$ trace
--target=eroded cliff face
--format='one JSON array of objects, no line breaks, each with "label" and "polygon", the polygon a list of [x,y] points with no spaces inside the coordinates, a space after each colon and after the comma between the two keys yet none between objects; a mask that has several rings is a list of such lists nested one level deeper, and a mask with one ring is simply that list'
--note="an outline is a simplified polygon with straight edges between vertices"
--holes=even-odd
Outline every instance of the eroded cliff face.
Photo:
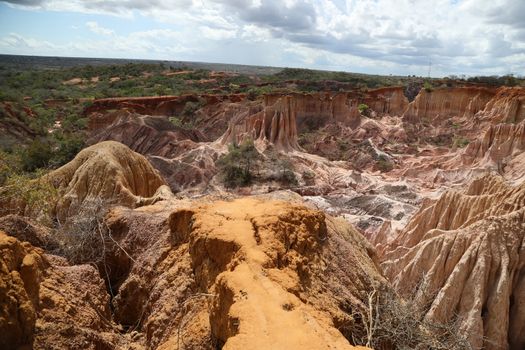
[{"label": "eroded cliff face", "polygon": [[372,110],[380,115],[400,116],[404,113],[410,103],[404,93],[404,88],[400,87],[387,87],[367,91],[364,101]]},{"label": "eroded cliff face", "polygon": [[428,319],[441,322],[453,319],[457,313],[460,328],[475,349],[521,349],[525,344],[524,322],[525,318],[525,280],[524,276],[525,258],[525,184],[510,187],[501,177],[494,175],[482,177],[474,181],[462,192],[450,191],[445,193],[434,203],[429,203],[418,212],[407,226],[385,247],[382,258],[382,265],[387,276],[401,293],[405,295],[417,290],[416,297],[430,306],[426,315]]},{"label": "eroded cliff face", "polygon": [[402,88],[386,88],[369,91],[365,93],[331,93],[276,95],[265,95],[262,110],[254,114],[242,114],[231,120],[227,131],[219,141],[223,144],[234,142],[238,143],[248,138],[264,143],[269,143],[284,151],[301,150],[298,144],[297,138],[299,134],[315,131],[326,125],[335,124],[355,129],[361,124],[361,115],[358,108],[361,103],[367,104],[376,115],[396,115],[400,113],[406,108],[408,101],[404,95]]},{"label": "eroded cliff face", "polygon": [[414,101],[410,103],[403,115],[403,119],[407,122],[412,123],[419,121],[423,119],[428,119],[431,123],[435,119],[439,120],[448,117],[453,116],[472,117],[479,111],[484,109],[487,103],[493,98],[496,93],[496,89],[467,87],[460,87],[458,88],[439,88],[428,91],[424,89],[421,90]]},{"label": "eroded cliff face", "polygon": [[525,149],[525,122],[521,122],[517,124],[503,124],[491,125],[485,133],[480,139],[475,140],[469,144],[461,155],[464,164],[469,165],[475,163],[493,168],[498,171],[503,172],[507,162],[510,162],[515,157],[522,153]]},{"label": "eroded cliff face", "polygon": [[[118,98],[97,100],[85,110],[85,114],[90,115],[90,123],[93,136],[92,141],[114,140],[126,143],[135,151],[156,156],[170,156],[167,152],[156,147],[146,148],[131,144],[121,136],[124,124],[141,124],[132,121],[138,117],[133,115],[121,116],[114,112],[104,113],[104,111],[116,109],[130,110],[142,114],[148,114],[167,117],[181,115],[186,102],[203,102],[195,125],[201,133],[199,137],[190,134],[162,135],[162,139],[170,137],[174,141],[179,141],[184,139],[218,141],[222,144],[233,142],[238,143],[247,138],[273,144],[281,151],[300,150],[297,141],[298,134],[318,129],[324,125],[338,123],[355,129],[360,123],[361,117],[358,107],[361,103],[367,104],[376,115],[401,115],[408,105],[408,101],[404,95],[402,87],[392,87],[360,92],[302,94],[298,93],[284,94],[266,94],[261,100],[248,101],[244,95],[204,95],[175,97],[171,96],[144,98]],[[150,132],[143,131],[138,138],[145,144],[155,143],[156,135],[147,136]],[[157,131],[167,131],[171,128],[156,126]]]},{"label": "eroded cliff face", "polygon": [[511,88],[507,87],[503,87],[498,89],[497,93],[492,99],[488,101],[483,110],[479,115],[480,119],[490,120],[494,123],[519,123],[525,119],[525,93],[523,88],[517,87]]},{"label": "eroded cliff face", "polygon": [[291,96],[284,96],[269,104],[267,100],[272,100],[267,97],[265,101],[265,105],[261,111],[252,115],[242,114],[231,121],[227,130],[219,141],[223,145],[232,143],[239,144],[249,139],[262,144],[269,143],[273,144],[279,150],[289,151],[300,148],[297,142],[297,114],[299,113],[297,104],[299,101]]}]

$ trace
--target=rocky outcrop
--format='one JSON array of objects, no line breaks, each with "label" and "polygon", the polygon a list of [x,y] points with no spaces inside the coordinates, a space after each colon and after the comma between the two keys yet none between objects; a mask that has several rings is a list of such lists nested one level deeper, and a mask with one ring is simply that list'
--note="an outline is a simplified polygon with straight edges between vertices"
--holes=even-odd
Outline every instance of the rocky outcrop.
[{"label": "rocky outcrop", "polygon": [[[111,314],[109,306],[109,298],[103,281],[94,267],[89,265],[70,266],[63,258],[45,254],[42,249],[34,248],[29,242],[22,242],[14,237],[20,234],[16,231],[10,231],[11,237],[0,231],[0,331],[4,334],[0,338],[0,348],[5,349],[58,349],[63,348],[106,349],[137,349],[136,344],[131,344],[129,337],[118,334],[117,325],[111,322]],[[143,348],[139,342],[139,348]]]},{"label": "rocky outcrop", "polygon": [[[185,143],[180,141],[189,140],[195,142],[203,141],[207,138],[196,130],[187,130],[181,127],[176,126],[165,117],[159,116],[158,117],[135,114],[125,111],[121,111],[118,113],[110,113],[111,119],[106,115],[94,115],[89,119],[93,125],[91,131],[92,136],[88,141],[89,145],[104,141],[110,140],[119,142],[125,144],[134,151],[144,155],[152,155],[170,158],[174,157],[186,151]],[[104,122],[97,122],[97,117],[105,119]]]},{"label": "rocky outcrop", "polygon": [[484,109],[487,103],[493,98],[496,93],[495,89],[472,87],[460,87],[456,88],[440,88],[428,91],[424,89],[420,91],[415,100],[410,103],[403,115],[404,122],[412,123],[426,119],[433,123],[434,120],[439,120],[453,116],[472,117],[478,112]]},{"label": "rocky outcrop", "polygon": [[414,217],[404,230],[399,233],[385,250],[382,258],[384,271],[401,294],[409,295],[416,289],[415,297],[424,305],[429,305],[426,318],[433,321],[451,322],[457,313],[460,329],[475,349],[522,349],[525,345],[524,319],[525,291],[525,182],[518,186],[509,186],[498,176],[485,176],[474,181],[462,192],[450,191],[444,193],[435,203],[427,203]]},{"label": "rocky outcrop", "polygon": [[143,349],[142,343],[134,344],[128,335],[119,334],[117,325],[111,321],[110,296],[107,291],[106,286],[97,268],[91,265],[69,265],[63,258],[47,254],[43,256],[48,262],[49,266],[45,271],[45,278],[40,282],[38,298],[38,309],[34,334],[34,348],[66,348],[70,347],[90,349]]},{"label": "rocky outcrop", "polygon": [[61,220],[75,214],[85,202],[101,200],[110,203],[134,207],[154,201],[155,194],[166,184],[157,172],[143,156],[132,151],[124,145],[114,141],[106,141],[94,145],[83,150],[69,163],[45,176],[45,180],[50,182],[58,191],[59,197],[56,207],[56,216]]},{"label": "rocky outcrop", "polygon": [[39,286],[43,276],[43,271],[47,263],[41,256],[42,252],[32,247],[27,243],[22,243],[15,238],[7,236],[4,232],[0,231],[0,330],[3,334],[0,340],[0,347],[4,349],[16,349],[20,347],[31,347],[34,339],[34,331],[36,320],[36,312],[39,300]]},{"label": "rocky outcrop", "polygon": [[493,123],[518,123],[525,120],[525,90],[521,87],[516,87],[512,88],[506,87],[498,88],[496,95],[488,101],[485,107],[477,116],[479,119],[491,121]]},{"label": "rocky outcrop", "polygon": [[238,143],[248,138],[263,143],[270,143],[275,145],[277,149],[285,151],[302,149],[298,146],[297,139],[298,134],[315,131],[328,124],[340,124],[354,129],[360,125],[361,115],[358,108],[361,103],[366,103],[376,115],[400,115],[406,108],[408,101],[403,94],[403,89],[399,87],[372,90],[365,93],[343,93],[291,94],[287,95],[279,94],[269,94],[264,96],[264,102],[261,108],[254,113],[246,112],[238,115],[230,121],[228,129],[219,141],[223,144],[234,142]]},{"label": "rocky outcrop", "polygon": [[463,164],[470,165],[475,162],[494,167],[497,171],[503,171],[505,161],[522,153],[525,149],[525,122],[521,122],[517,124],[503,124],[491,125],[481,138],[471,142],[461,154]]},{"label": "rocky outcrop", "polygon": [[[151,348],[169,349],[178,347],[209,348],[211,343],[224,349],[262,349],[267,347],[316,349],[328,346],[339,349],[350,349],[351,333],[357,334],[357,321],[347,310],[366,310],[365,302],[369,288],[386,284],[372,259],[374,249],[343,220],[326,217],[323,213],[294,204],[266,199],[244,198],[228,202],[159,204],[134,210],[114,209],[106,221],[119,243],[133,258],[130,269],[113,302],[116,317],[123,324],[139,324]],[[156,227],[154,232],[147,227]]]}]

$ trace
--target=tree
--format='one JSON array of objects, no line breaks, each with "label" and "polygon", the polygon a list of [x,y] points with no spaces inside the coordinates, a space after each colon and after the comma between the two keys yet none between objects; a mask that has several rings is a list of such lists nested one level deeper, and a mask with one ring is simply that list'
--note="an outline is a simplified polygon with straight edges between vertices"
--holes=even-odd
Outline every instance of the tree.
[{"label": "tree", "polygon": [[241,186],[245,186],[250,184],[253,178],[252,170],[256,162],[260,159],[260,155],[254,145],[253,140],[248,139],[240,145],[232,144],[229,147],[229,152],[220,158],[217,162],[219,168],[226,186],[231,188]]}]

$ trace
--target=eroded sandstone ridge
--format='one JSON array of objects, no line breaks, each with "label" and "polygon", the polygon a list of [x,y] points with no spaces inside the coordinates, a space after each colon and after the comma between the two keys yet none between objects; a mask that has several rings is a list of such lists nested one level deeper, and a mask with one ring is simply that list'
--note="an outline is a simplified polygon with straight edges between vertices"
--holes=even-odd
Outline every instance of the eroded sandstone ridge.
[{"label": "eroded sandstone ridge", "polygon": [[[340,308],[341,303],[348,303],[357,308],[364,306],[362,302],[371,283],[385,283],[366,251],[372,248],[348,226],[319,212],[283,202],[247,198],[230,202],[218,202],[202,205],[183,206],[171,212],[159,237],[155,240],[144,241],[138,225],[155,209],[144,208],[135,213],[118,211],[112,213],[111,226],[121,227],[126,223],[122,244],[125,249],[135,249],[136,241],[143,241],[144,245],[141,250],[132,255],[136,261],[114,301],[116,315],[128,324],[141,322],[146,331],[147,341],[163,348],[175,348],[179,342],[203,346],[212,339],[226,349],[265,348],[269,343],[278,348],[319,348],[329,344],[335,348],[351,348],[341,332],[346,329],[350,332],[355,321]],[[183,328],[179,335],[169,331],[182,324]],[[335,253],[347,248],[349,255],[342,257]],[[340,265],[344,263],[356,267],[344,270]],[[183,274],[189,269],[194,271],[192,275]],[[173,279],[173,289],[166,283]]]},{"label": "eroded sandstone ridge", "polygon": [[459,326],[475,349],[522,349],[525,344],[525,184],[510,186],[498,175],[482,177],[474,181],[463,191],[448,191],[435,202],[422,207],[406,227],[388,245],[382,258],[384,271],[400,292],[405,294],[420,289],[417,297],[429,305],[426,318],[442,322],[458,317]]},{"label": "eroded sandstone ridge", "polygon": [[[2,327],[12,327],[8,344],[31,344],[38,348],[76,344],[85,348],[141,348],[156,349],[209,348],[220,346],[225,349],[265,349],[270,343],[277,348],[294,348],[317,349],[327,346],[336,349],[351,349],[351,333],[359,334],[358,321],[348,310],[366,312],[367,291],[387,285],[373,260],[373,249],[366,240],[342,220],[328,217],[322,213],[299,205],[265,199],[246,198],[228,202],[211,202],[207,204],[184,202],[163,202],[137,209],[114,209],[108,214],[107,225],[119,248],[104,259],[110,280],[106,288],[93,267],[86,265],[69,266],[64,260],[2,233],[0,237],[3,251],[2,259],[3,299],[12,300],[1,313],[2,320],[18,314],[16,321],[2,322]],[[71,315],[80,319],[69,326]],[[110,296],[112,301],[113,319],[110,313]]]}]

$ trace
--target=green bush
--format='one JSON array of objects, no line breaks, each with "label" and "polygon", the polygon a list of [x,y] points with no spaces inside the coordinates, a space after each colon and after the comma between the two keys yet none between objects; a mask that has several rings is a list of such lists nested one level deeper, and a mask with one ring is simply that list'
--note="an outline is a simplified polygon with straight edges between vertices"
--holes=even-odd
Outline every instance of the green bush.
[{"label": "green bush", "polygon": [[382,156],[381,155],[376,163],[376,167],[381,171],[379,172],[388,172],[394,169],[394,164],[389,160]]},{"label": "green bush", "polygon": [[54,167],[58,167],[63,165],[67,163],[75,157],[82,149],[85,145],[84,139],[78,135],[70,134],[63,134],[57,135],[56,144],[56,148],[53,153],[53,156],[50,160],[50,164]]},{"label": "green bush", "polygon": [[30,144],[28,148],[22,151],[22,169],[28,172],[32,172],[40,168],[44,168],[48,166],[53,156],[53,152],[51,147],[49,143],[41,140],[37,138]]},{"label": "green bush", "polygon": [[367,112],[369,108],[369,106],[363,103],[362,103],[358,105],[358,109],[361,114],[363,114]]},{"label": "green bush", "polygon": [[454,136],[453,143],[453,147],[460,148],[466,147],[469,143],[469,140],[463,137],[459,136],[455,137]]},{"label": "green bush", "polygon": [[429,93],[433,91],[433,87],[431,83],[429,81],[425,81],[423,87],[427,93],[428,91]]},{"label": "green bush", "polygon": [[260,154],[255,147],[252,140],[248,139],[239,146],[234,144],[229,145],[229,152],[220,158],[217,162],[219,169],[226,187],[232,188],[249,185],[253,178],[252,170],[260,158]]},{"label": "green bush", "polygon": [[181,119],[177,117],[169,117],[169,121],[175,126],[178,127],[182,127],[183,124]]}]

